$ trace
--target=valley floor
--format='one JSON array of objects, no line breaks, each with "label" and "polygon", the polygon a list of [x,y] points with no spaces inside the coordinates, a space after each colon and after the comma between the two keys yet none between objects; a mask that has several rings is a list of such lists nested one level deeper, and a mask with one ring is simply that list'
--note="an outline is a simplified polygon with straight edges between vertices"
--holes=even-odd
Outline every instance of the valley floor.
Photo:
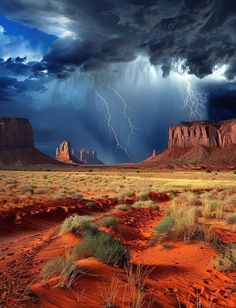
[{"label": "valley floor", "polygon": [[[235,307],[236,297],[235,247],[236,241],[235,211],[236,207],[236,192],[235,185],[236,175],[232,172],[153,172],[130,170],[101,172],[92,169],[89,171],[51,172],[43,171],[0,171],[0,307],[117,307]],[[109,265],[95,257],[81,258],[74,261],[82,270],[69,287],[58,287],[58,275],[54,275],[44,282],[40,274],[46,263],[58,256],[68,259],[74,247],[84,241],[80,235],[70,232],[59,235],[62,222],[72,214],[90,217],[99,230],[110,234],[130,251],[130,262],[125,268]],[[169,211],[181,208],[185,212],[180,212],[182,217],[194,208],[194,228],[201,226],[213,233],[215,241],[190,237],[177,237],[172,233],[165,232],[158,234],[156,226],[169,217]],[[111,217],[117,221],[113,226],[100,224],[104,217]],[[233,257],[226,257],[229,248]]]}]

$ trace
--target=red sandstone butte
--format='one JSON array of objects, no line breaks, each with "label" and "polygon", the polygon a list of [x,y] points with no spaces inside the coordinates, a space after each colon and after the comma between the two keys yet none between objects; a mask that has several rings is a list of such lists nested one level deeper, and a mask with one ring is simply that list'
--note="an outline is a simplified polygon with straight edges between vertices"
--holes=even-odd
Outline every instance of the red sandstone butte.
[{"label": "red sandstone butte", "polygon": [[72,155],[72,151],[71,146],[69,141],[65,140],[64,140],[56,150],[56,159],[61,162],[69,164],[81,164],[82,162],[80,161]]},{"label": "red sandstone butte", "polygon": [[57,162],[41,152],[35,148],[34,143],[34,136],[32,127],[28,119],[21,118],[17,118],[1,117],[0,120],[0,165],[19,165],[50,164],[54,164]]},{"label": "red sandstone butte", "polygon": [[75,157],[81,161],[86,164],[103,164],[103,162],[99,160],[97,156],[97,152],[95,150],[91,149],[81,149],[80,151],[76,150],[73,150],[72,152]]},{"label": "red sandstone butte", "polygon": [[184,148],[191,148],[195,146],[201,145],[205,146],[209,148],[224,148],[228,146],[236,143],[236,120],[235,119],[231,120],[214,123],[208,122],[196,122],[188,123],[190,122],[181,123],[177,125],[170,127],[169,132],[169,148],[175,148],[173,147]]},{"label": "red sandstone butte", "polygon": [[34,137],[32,127],[28,119],[18,118],[10,118],[2,117],[4,118],[0,118],[0,147],[34,147]]},{"label": "red sandstone butte", "polygon": [[163,163],[168,164],[193,164],[219,165],[226,165],[236,166],[236,119],[226,120],[227,121],[215,122],[204,121],[198,122],[183,122],[169,128],[169,141],[167,150],[156,156],[152,156],[145,161],[145,163],[155,163],[159,164]]}]

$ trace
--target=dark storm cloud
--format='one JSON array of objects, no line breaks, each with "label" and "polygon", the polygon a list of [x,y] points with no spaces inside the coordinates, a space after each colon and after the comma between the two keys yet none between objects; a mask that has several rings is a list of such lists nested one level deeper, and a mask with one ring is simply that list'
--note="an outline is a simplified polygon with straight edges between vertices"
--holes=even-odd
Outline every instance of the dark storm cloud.
[{"label": "dark storm cloud", "polygon": [[[40,72],[43,66],[36,62],[25,63],[26,58],[15,57],[15,59],[9,58],[5,61],[0,58],[0,96],[1,102],[6,101],[12,101],[19,97],[19,96],[26,97],[29,91],[43,92],[46,90],[43,79],[38,77],[43,76]],[[16,79],[21,75],[22,80]]]},{"label": "dark storm cloud", "polygon": [[43,65],[47,65],[48,70],[60,77],[65,77],[77,67],[86,70],[95,70],[105,66],[112,62],[125,62],[133,60],[139,54],[147,55],[153,65],[162,65],[164,77],[168,75],[174,62],[178,60],[186,60],[185,64],[188,68],[189,72],[201,78],[211,73],[214,66],[220,64],[228,64],[229,68],[226,72],[226,77],[230,79],[234,78],[236,74],[235,60],[236,56],[236,5],[235,0],[153,0],[149,1],[139,0],[65,0],[37,1],[29,0],[26,5],[24,0],[13,0],[0,3],[0,10],[8,17],[32,27],[36,27],[46,32],[57,34],[61,38],[54,43],[49,54],[44,57]]}]

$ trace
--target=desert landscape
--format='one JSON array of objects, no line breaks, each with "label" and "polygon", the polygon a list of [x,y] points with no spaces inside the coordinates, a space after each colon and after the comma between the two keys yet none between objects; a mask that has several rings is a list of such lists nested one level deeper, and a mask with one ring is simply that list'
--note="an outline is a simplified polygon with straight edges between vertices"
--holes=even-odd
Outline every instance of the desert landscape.
[{"label": "desert landscape", "polygon": [[[236,249],[236,210],[235,131],[235,120],[219,123],[187,123],[170,129],[168,149],[159,155],[155,150],[152,156],[143,162],[134,164],[104,165],[98,160],[98,165],[92,165],[75,158],[69,142],[65,140],[56,152],[56,160],[52,159],[35,149],[32,127],[28,121],[20,119],[6,119],[2,118],[1,148],[2,168],[0,172],[0,237],[1,241],[0,268],[1,307],[206,307],[235,307]],[[98,154],[91,150],[81,150],[80,157],[91,155],[94,160]],[[5,155],[6,150],[14,155]],[[187,127],[187,132],[181,127]]]},{"label": "desert landscape", "polygon": [[92,170],[88,171],[1,171],[1,223],[0,227],[1,241],[0,273],[1,305],[9,307],[166,307],[235,307],[235,244],[236,240],[235,225],[235,213],[236,199],[235,182],[236,176],[235,172],[171,171],[150,172],[137,170],[103,171]]},{"label": "desert landscape", "polygon": [[236,308],[236,44],[236,0],[7,0],[0,0],[0,308]]}]

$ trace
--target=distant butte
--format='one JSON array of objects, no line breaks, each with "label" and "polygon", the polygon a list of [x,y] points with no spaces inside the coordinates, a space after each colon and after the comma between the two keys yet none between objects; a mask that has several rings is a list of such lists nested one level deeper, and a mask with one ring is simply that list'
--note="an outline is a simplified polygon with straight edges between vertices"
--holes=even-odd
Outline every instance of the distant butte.
[{"label": "distant butte", "polygon": [[0,165],[19,165],[50,164],[54,164],[57,162],[34,147],[34,136],[33,132],[32,127],[28,119],[21,118],[17,118],[1,117],[0,120]]},{"label": "distant butte", "polygon": [[228,164],[234,166],[236,165],[236,119],[226,120],[227,121],[215,122],[204,121],[196,122],[182,122],[169,128],[169,141],[167,150],[158,155],[153,155],[143,162],[146,164],[176,164],[174,165],[183,164],[188,164],[223,165]]},{"label": "distant butte", "polygon": [[69,141],[65,140],[60,145],[56,150],[56,159],[61,162],[69,164],[79,165],[80,164],[89,164],[91,165],[102,164],[104,163],[97,158],[97,153],[95,150],[91,149],[86,149],[78,150],[72,149]]}]

